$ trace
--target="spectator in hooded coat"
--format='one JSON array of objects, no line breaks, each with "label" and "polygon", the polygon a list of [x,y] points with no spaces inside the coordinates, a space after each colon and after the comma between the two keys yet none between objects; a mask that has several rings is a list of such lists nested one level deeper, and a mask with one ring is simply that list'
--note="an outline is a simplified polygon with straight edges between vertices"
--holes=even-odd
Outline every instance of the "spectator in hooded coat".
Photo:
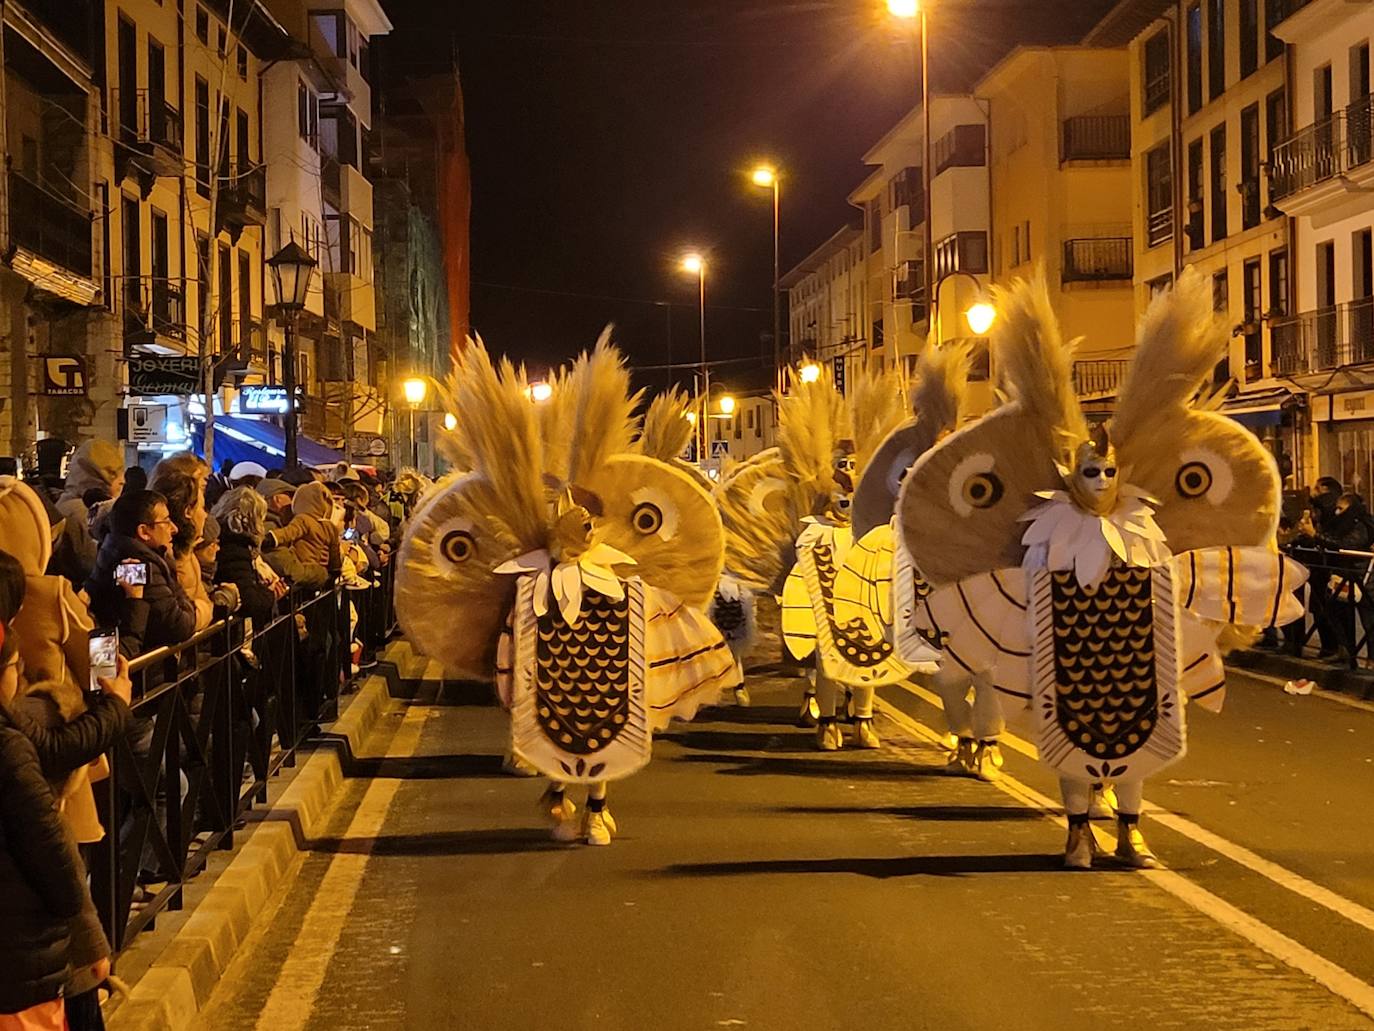
[{"label": "spectator in hooded coat", "polygon": [[242,610],[259,628],[270,622],[278,600],[287,590],[285,583],[263,560],[259,549],[266,532],[267,503],[257,491],[248,487],[237,487],[222,496],[213,513],[220,525],[218,566],[216,577],[219,582],[235,584],[242,602]]},{"label": "spectator in hooded coat", "polygon": [[334,521],[334,502],[330,491],[323,484],[312,482],[297,488],[292,501],[293,518],[288,525],[268,532],[265,546],[270,550],[279,547],[290,547],[297,558],[308,570],[312,567],[322,568],[328,577],[338,576],[342,566],[340,532]]},{"label": "spectator in hooded coat", "polygon": [[123,451],[118,445],[105,440],[93,439],[82,444],[69,461],[66,482],[57,502],[57,508],[66,521],[63,531],[66,546],[63,551],[71,556],[73,568],[64,572],[77,584],[83,582],[94,566],[98,545],[90,533],[91,510],[85,499],[92,490],[102,501],[117,497],[122,491],[125,469]]}]

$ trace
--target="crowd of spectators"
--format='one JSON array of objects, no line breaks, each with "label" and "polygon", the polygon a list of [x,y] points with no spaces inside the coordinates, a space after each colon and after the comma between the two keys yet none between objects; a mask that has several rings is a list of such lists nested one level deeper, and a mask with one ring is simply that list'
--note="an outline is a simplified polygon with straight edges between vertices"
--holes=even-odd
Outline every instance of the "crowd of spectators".
[{"label": "crowd of spectators", "polygon": [[[251,644],[254,627],[278,626],[303,637],[305,626],[290,604],[339,585],[356,616],[350,593],[374,586],[389,563],[414,495],[402,496],[371,474],[342,463],[326,471],[267,469],[255,463],[224,464],[217,474],[192,453],[167,456],[150,472],[124,465],[124,449],[104,441],[88,441],[71,454],[63,483],[0,476],[0,928],[0,1028],[101,1029],[100,993],[110,975],[111,951],[88,890],[88,848],[105,836],[92,785],[110,776],[108,757],[121,740],[146,753],[151,737],[135,706],[129,662],[157,648],[183,646],[216,621],[234,615],[238,640]],[[92,676],[91,637],[117,629],[119,655],[113,676]],[[361,642],[354,642],[352,661],[361,662]]]}]

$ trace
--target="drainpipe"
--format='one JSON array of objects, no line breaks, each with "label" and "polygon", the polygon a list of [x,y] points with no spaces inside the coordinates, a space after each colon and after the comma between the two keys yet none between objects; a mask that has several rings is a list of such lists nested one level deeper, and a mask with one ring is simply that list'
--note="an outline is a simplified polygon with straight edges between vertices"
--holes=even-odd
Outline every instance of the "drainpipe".
[{"label": "drainpipe", "polygon": [[[1294,481],[1300,486],[1306,482],[1309,452],[1301,423],[1305,422],[1312,428],[1310,456],[1314,467],[1318,467],[1317,441],[1313,425],[1314,397],[1307,391],[1302,417],[1294,419],[1292,430],[1295,460],[1294,467]],[[1289,316],[1296,315],[1298,310],[1298,283],[1297,218],[1287,214],[1284,219],[1284,236],[1286,252],[1288,256],[1287,287],[1289,302]],[[1294,48],[1285,41],[1283,59],[1284,111],[1287,124],[1282,127],[1286,137],[1292,135],[1294,120]],[[1273,344],[1271,327],[1270,335],[1271,361]],[[1330,407],[1327,414],[1333,418],[1335,413]]]},{"label": "drainpipe", "polygon": [[1171,173],[1174,270],[1175,283],[1183,271],[1183,129],[1183,113],[1180,98],[1184,86],[1181,74],[1181,65],[1187,61],[1186,47],[1180,60],[1180,48],[1181,34],[1179,30],[1184,18],[1184,0],[1177,0],[1175,8],[1167,13],[1170,53],[1170,71]]}]

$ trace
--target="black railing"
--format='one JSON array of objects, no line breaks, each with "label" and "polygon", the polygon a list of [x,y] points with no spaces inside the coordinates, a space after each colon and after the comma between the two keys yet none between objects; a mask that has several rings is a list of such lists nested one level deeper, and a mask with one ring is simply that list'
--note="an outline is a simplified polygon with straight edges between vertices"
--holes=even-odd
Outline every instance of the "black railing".
[{"label": "black railing", "polygon": [[1171,205],[1148,213],[1147,218],[1147,241],[1150,246],[1156,246],[1173,239],[1173,209]]},{"label": "black railing", "polygon": [[117,87],[111,90],[111,109],[115,114],[118,125],[118,135],[121,142],[133,144],[150,144],[180,153],[183,145],[183,125],[180,112],[161,95],[145,89],[133,90],[122,90]]},{"label": "black railing", "polygon": [[1097,359],[1077,361],[1073,363],[1073,380],[1076,394],[1081,397],[1094,396],[1105,397],[1115,395],[1119,389],[1130,363],[1127,359]]},{"label": "black railing", "polygon": [[1374,297],[1354,301],[1271,321],[1272,364],[1274,375],[1293,375],[1330,371],[1344,367],[1374,362]]},{"label": "black railing", "polygon": [[1148,115],[1169,102],[1171,94],[1170,76],[1168,67],[1165,67],[1162,71],[1158,72],[1145,82],[1145,111]]},{"label": "black railing", "polygon": [[1374,129],[1374,96],[1366,96],[1321,121],[1307,126],[1275,147],[1270,169],[1271,191],[1276,201],[1367,164],[1374,155],[1371,136]]},{"label": "black railing", "polygon": [[183,340],[186,334],[186,321],[184,301],[181,290],[165,280],[154,280],[152,284],[151,327],[157,333]]},{"label": "black railing", "polygon": [[1103,238],[1077,238],[1064,241],[1062,281],[1066,283],[1075,282],[1132,280],[1133,271],[1133,240],[1129,237],[1107,237]]},{"label": "black railing", "polygon": [[1131,153],[1130,119],[1128,115],[1110,116],[1086,116],[1072,117],[1065,120],[1062,127],[1061,160],[1129,160]]},{"label": "black railing", "polygon": [[1374,667],[1374,553],[1365,551],[1335,550],[1297,542],[1282,549],[1308,569],[1309,579],[1297,592],[1304,605],[1303,618],[1266,635],[1267,645],[1297,657],[1315,658],[1320,654],[1352,669]]},{"label": "black railing", "polygon": [[11,242],[82,276],[91,277],[93,265],[92,215],[11,169],[8,176],[9,233]]},{"label": "black railing", "polygon": [[241,166],[220,178],[220,195],[222,201],[261,213],[266,212],[266,166],[262,164]]},{"label": "black railing", "polygon": [[[238,617],[216,622],[184,644],[140,655],[130,666],[136,694],[129,731],[108,756],[112,776],[97,785],[101,820],[109,833],[92,849],[91,890],[106,933],[117,953],[164,910],[181,909],[185,882],[203,870],[212,852],[233,848],[235,828],[254,804],[266,803],[268,782],[282,767],[295,765],[298,750],[318,731],[319,721],[336,715],[339,692],[352,680],[350,641],[359,639],[370,656],[390,634],[392,574],[386,566],[379,584],[364,591],[328,590],[312,598],[283,600],[281,614],[264,627],[251,628]],[[350,603],[360,617],[356,631],[350,633]]]}]

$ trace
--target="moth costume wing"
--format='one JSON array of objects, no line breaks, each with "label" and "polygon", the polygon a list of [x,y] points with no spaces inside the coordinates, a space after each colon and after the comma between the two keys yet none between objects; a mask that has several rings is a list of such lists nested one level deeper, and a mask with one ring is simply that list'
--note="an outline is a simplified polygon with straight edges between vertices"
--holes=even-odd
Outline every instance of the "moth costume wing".
[{"label": "moth costume wing", "polygon": [[[849,680],[845,682],[894,683],[906,679],[912,671],[933,673],[940,651],[921,638],[904,648],[898,646],[896,625],[897,585],[893,528],[890,522],[875,528],[853,544],[836,574],[828,633],[842,644],[841,651],[855,651],[865,656],[865,661],[877,667],[861,671],[869,678]],[[907,590],[914,592],[914,584],[907,580]]]},{"label": "moth costume wing", "polygon": [[781,599],[781,626],[783,641],[788,653],[797,661],[805,661],[815,653],[817,642],[817,626],[813,604],[800,564],[796,564],[790,570],[784,583]]},{"label": "moth costume wing", "polygon": [[721,577],[712,598],[708,611],[709,618],[721,633],[738,662],[742,662],[752,651],[758,639],[756,602],[754,593],[735,578],[726,574]]},{"label": "moth costume wing", "polygon": [[725,570],[751,589],[780,593],[783,583],[795,560],[795,541],[802,528],[802,503],[779,450],[772,447],[742,462],[728,473],[717,486],[714,494],[725,536]]}]

